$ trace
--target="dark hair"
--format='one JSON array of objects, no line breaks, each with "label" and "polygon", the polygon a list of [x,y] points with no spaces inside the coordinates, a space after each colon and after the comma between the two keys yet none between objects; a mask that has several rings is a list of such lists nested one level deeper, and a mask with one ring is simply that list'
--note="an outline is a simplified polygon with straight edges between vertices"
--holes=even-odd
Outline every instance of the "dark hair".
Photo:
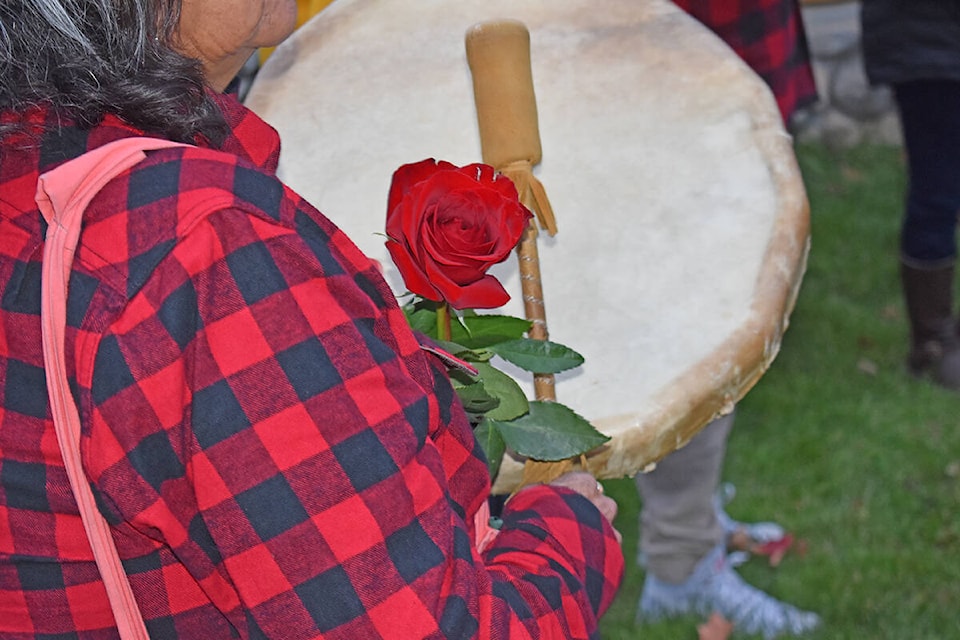
[{"label": "dark hair", "polygon": [[[0,4],[0,111],[22,112],[40,104],[85,129],[99,124],[106,114],[114,114],[135,127],[179,141],[192,142],[198,134],[218,144],[227,131],[221,113],[207,93],[199,61],[181,55],[172,49],[181,10],[181,0],[3,0]],[[24,126],[6,119],[6,125],[0,125],[0,133]]]}]

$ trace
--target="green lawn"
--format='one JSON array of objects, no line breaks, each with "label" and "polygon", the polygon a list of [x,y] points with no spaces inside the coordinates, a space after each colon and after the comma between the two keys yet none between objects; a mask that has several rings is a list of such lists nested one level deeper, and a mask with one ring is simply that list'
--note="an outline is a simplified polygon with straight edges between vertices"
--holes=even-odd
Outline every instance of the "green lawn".
[{"label": "green lawn", "polygon": [[[898,232],[904,183],[902,152],[890,147],[865,146],[840,152],[806,145],[797,150],[811,202],[812,246],[808,270],[781,352],[768,373],[741,403],[730,444],[724,477],[737,485],[737,498],[727,509],[736,519],[778,520],[803,540],[804,554],[791,552],[776,570],[757,557],[741,568],[741,575],[774,595],[822,614],[825,628],[810,638],[837,640],[960,640],[960,397],[908,377],[904,365],[907,329],[898,281]],[[619,598],[602,623],[604,639],[696,639],[698,618],[634,627],[633,617],[644,575],[635,565],[638,501],[631,479],[605,482],[609,494],[619,499],[628,572]]]}]

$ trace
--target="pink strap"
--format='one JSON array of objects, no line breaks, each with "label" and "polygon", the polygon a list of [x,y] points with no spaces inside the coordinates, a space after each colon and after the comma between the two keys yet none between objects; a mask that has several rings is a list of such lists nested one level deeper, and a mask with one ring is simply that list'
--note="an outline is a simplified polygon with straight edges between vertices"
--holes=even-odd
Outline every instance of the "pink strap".
[{"label": "pink strap", "polygon": [[65,363],[66,300],[71,267],[79,236],[83,212],[94,196],[112,179],[145,158],[144,151],[186,145],[152,138],[128,138],[99,147],[40,176],[35,200],[48,223],[42,266],[42,302],[41,313],[43,348],[49,399],[64,463],[97,564],[103,580],[122,640],[149,640],[145,625],[122,565],[108,525],[99,511],[82,467],[79,445],[81,429],[78,410],[70,393]]},{"label": "pink strap", "polygon": [[491,526],[490,521],[490,510],[489,503],[485,500],[481,505],[474,518],[475,530],[475,547],[481,555],[500,532]]}]

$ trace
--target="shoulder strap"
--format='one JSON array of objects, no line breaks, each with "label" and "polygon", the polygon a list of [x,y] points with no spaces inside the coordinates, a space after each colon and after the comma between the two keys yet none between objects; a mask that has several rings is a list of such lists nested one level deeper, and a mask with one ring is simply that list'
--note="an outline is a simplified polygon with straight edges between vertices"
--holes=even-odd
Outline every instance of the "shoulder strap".
[{"label": "shoulder strap", "polygon": [[163,140],[137,137],[124,139],[99,147],[40,176],[36,197],[36,201],[48,224],[43,256],[41,317],[44,360],[48,393],[59,445],[63,455],[66,470],[114,615],[122,640],[150,640],[107,523],[97,508],[92,492],[81,466],[79,413],[70,392],[65,364],[65,338],[67,289],[84,211],[91,200],[109,181],[145,158],[145,151],[186,145]]}]

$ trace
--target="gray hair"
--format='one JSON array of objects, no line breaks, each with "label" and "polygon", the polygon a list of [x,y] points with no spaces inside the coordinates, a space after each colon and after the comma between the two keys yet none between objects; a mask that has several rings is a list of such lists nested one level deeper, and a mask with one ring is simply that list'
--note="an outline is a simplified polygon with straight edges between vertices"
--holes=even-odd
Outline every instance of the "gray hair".
[{"label": "gray hair", "polygon": [[[181,0],[3,0],[0,4],[0,111],[22,114],[40,105],[84,128],[97,125],[106,114],[114,114],[136,127],[180,141],[192,141],[200,134],[217,143],[223,136],[224,126],[222,116],[207,95],[199,61],[179,55],[171,46],[180,16]],[[0,128],[0,134],[17,126],[8,124]]]}]

